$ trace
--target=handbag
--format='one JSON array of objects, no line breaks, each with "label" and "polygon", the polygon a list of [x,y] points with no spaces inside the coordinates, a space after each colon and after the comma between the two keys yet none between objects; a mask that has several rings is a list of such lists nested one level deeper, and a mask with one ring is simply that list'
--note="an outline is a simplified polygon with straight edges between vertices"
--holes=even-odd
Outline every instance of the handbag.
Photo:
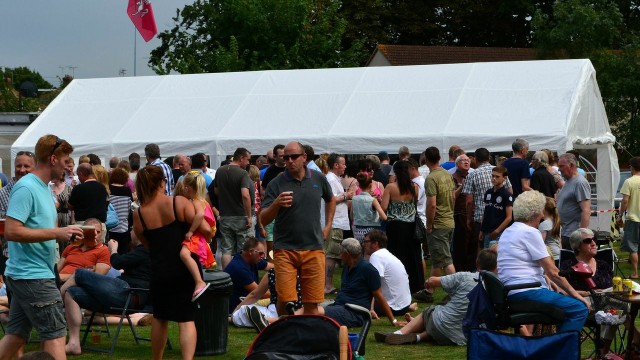
[{"label": "handbag", "polygon": [[118,215],[114,207],[111,203],[109,203],[107,209],[107,216],[105,224],[108,231],[118,226],[120,222],[118,216]]},{"label": "handbag", "polygon": [[426,239],[426,228],[421,219],[418,212],[417,205],[417,201],[414,201],[415,211],[415,216],[414,223],[415,221],[414,236],[414,240],[420,243],[424,242]]}]

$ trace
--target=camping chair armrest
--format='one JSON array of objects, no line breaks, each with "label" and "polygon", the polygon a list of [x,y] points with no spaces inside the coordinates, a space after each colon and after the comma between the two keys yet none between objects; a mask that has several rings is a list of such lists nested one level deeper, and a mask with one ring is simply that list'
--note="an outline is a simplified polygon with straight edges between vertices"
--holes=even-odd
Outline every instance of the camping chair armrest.
[{"label": "camping chair armrest", "polygon": [[516,290],[530,288],[536,288],[541,286],[541,282],[532,282],[530,283],[526,283],[509,285],[505,285],[504,288],[505,293],[507,293],[512,290]]},{"label": "camping chair armrest", "polygon": [[358,313],[366,318],[371,319],[371,315],[370,310],[358,305],[354,304],[347,303],[345,306],[347,308]]}]

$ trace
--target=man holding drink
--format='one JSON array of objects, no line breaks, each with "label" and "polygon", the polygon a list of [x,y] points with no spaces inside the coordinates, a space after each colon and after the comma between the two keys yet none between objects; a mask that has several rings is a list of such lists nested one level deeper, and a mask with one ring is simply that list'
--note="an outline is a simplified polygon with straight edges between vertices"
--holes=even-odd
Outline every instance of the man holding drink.
[{"label": "man holding drink", "polygon": [[[278,298],[277,309],[279,314],[286,314],[286,302],[297,301],[296,282],[296,275],[300,275],[300,283],[305,314],[318,314],[317,305],[324,300],[325,261],[323,247],[323,242],[328,236],[331,229],[336,204],[329,183],[323,174],[305,168],[306,156],[303,146],[298,142],[289,142],[283,151],[286,169],[281,176],[274,178],[267,187],[265,197],[262,203],[261,222],[266,225],[275,219],[274,232],[274,262],[276,273],[276,287]],[[321,228],[320,219],[320,202],[325,201],[325,223]]]},{"label": "man holding drink", "polygon": [[[54,135],[45,135],[38,140],[35,150],[37,164],[33,172],[25,176],[15,184],[11,192],[7,212],[5,232],[11,256],[8,260],[5,275],[7,285],[12,294],[10,309],[10,318],[6,334],[0,342],[0,359],[12,358],[24,344],[30,335],[32,327],[36,327],[41,341],[41,348],[52,355],[55,359],[66,359],[65,347],[66,326],[60,293],[55,284],[54,268],[56,241],[69,241],[74,234],[77,238],[83,236],[82,230],[76,227],[57,228],[57,213],[48,184],[52,179],[61,177],[73,148],[70,144]],[[44,323],[36,319],[50,319]]]}]

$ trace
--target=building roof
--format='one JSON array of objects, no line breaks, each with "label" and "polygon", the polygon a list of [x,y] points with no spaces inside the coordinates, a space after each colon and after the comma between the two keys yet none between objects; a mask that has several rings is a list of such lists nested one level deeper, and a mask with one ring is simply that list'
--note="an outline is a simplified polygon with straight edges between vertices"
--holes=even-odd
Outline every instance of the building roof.
[{"label": "building roof", "polygon": [[379,44],[369,63],[370,66],[379,52],[392,66],[409,65],[437,64],[488,62],[517,61],[521,61],[538,60],[536,49],[526,48],[473,47],[437,46],[393,45]]}]

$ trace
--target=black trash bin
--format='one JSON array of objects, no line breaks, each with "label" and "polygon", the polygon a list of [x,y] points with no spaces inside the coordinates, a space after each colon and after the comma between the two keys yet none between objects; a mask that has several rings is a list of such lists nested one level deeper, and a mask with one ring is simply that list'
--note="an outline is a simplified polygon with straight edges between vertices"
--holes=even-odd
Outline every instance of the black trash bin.
[{"label": "black trash bin", "polygon": [[211,284],[205,292],[197,301],[198,308],[196,312],[195,324],[197,332],[196,356],[225,354],[227,351],[228,329],[228,318],[229,296],[232,292],[232,282],[230,277],[226,272],[211,270],[205,270],[203,273],[203,280]]}]

